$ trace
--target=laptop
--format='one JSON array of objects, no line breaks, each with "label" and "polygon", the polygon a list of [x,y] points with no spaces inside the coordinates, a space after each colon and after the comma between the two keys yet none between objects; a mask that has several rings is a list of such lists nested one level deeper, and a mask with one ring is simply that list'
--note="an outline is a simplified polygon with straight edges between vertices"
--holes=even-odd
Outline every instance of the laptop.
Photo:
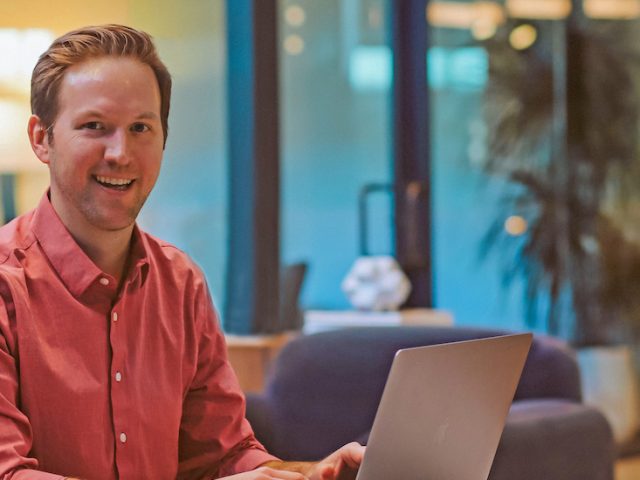
[{"label": "laptop", "polygon": [[532,340],[532,334],[526,333],[399,350],[396,355],[377,411],[363,460],[355,480],[487,480],[506,419]]}]

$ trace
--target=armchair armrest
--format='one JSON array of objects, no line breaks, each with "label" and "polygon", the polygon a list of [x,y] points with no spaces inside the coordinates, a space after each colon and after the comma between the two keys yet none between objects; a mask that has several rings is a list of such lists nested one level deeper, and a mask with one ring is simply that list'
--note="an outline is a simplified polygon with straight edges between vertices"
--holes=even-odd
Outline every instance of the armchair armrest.
[{"label": "armchair armrest", "polygon": [[553,398],[581,402],[581,392],[579,368],[575,356],[575,352],[563,341],[555,338],[536,334],[515,395],[515,400]]}]

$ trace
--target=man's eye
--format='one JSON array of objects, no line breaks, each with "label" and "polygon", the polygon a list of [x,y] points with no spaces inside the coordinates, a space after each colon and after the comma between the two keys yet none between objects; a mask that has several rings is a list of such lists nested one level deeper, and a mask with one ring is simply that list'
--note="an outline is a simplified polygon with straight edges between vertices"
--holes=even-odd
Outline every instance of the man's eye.
[{"label": "man's eye", "polygon": [[88,122],[83,125],[83,128],[91,130],[100,130],[104,129],[104,127],[102,123],[97,121],[90,121],[92,122]]},{"label": "man's eye", "polygon": [[150,130],[149,126],[143,123],[136,123],[132,125],[131,130],[132,131],[136,133],[142,133]]}]

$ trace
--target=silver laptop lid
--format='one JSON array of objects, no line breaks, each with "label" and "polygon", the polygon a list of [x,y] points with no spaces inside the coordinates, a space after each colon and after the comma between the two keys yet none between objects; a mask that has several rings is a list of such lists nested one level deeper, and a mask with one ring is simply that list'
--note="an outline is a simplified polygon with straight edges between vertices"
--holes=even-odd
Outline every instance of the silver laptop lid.
[{"label": "silver laptop lid", "polygon": [[364,460],[356,480],[487,480],[512,400],[532,341],[532,335],[527,333],[400,350],[394,359],[368,442]]}]

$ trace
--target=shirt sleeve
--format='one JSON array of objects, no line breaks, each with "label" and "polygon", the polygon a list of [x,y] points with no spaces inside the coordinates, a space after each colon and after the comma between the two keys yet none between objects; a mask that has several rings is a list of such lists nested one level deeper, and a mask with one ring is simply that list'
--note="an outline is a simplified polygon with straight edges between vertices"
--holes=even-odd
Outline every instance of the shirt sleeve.
[{"label": "shirt sleeve", "polygon": [[179,471],[178,478],[183,479],[221,477],[255,469],[263,463],[278,459],[268,454],[255,437],[251,427],[245,417],[245,399],[234,372],[227,359],[226,345],[205,282],[196,296],[195,308],[198,340],[196,372],[184,402],[180,434],[179,459]]},{"label": "shirt sleeve", "polygon": [[14,308],[12,298],[5,283],[0,278],[0,480],[61,480],[65,477],[36,470],[38,463],[36,459],[27,457],[31,448],[32,434],[28,418],[18,407],[18,394],[19,386],[16,362],[13,353],[16,349],[15,325],[13,312]]}]

